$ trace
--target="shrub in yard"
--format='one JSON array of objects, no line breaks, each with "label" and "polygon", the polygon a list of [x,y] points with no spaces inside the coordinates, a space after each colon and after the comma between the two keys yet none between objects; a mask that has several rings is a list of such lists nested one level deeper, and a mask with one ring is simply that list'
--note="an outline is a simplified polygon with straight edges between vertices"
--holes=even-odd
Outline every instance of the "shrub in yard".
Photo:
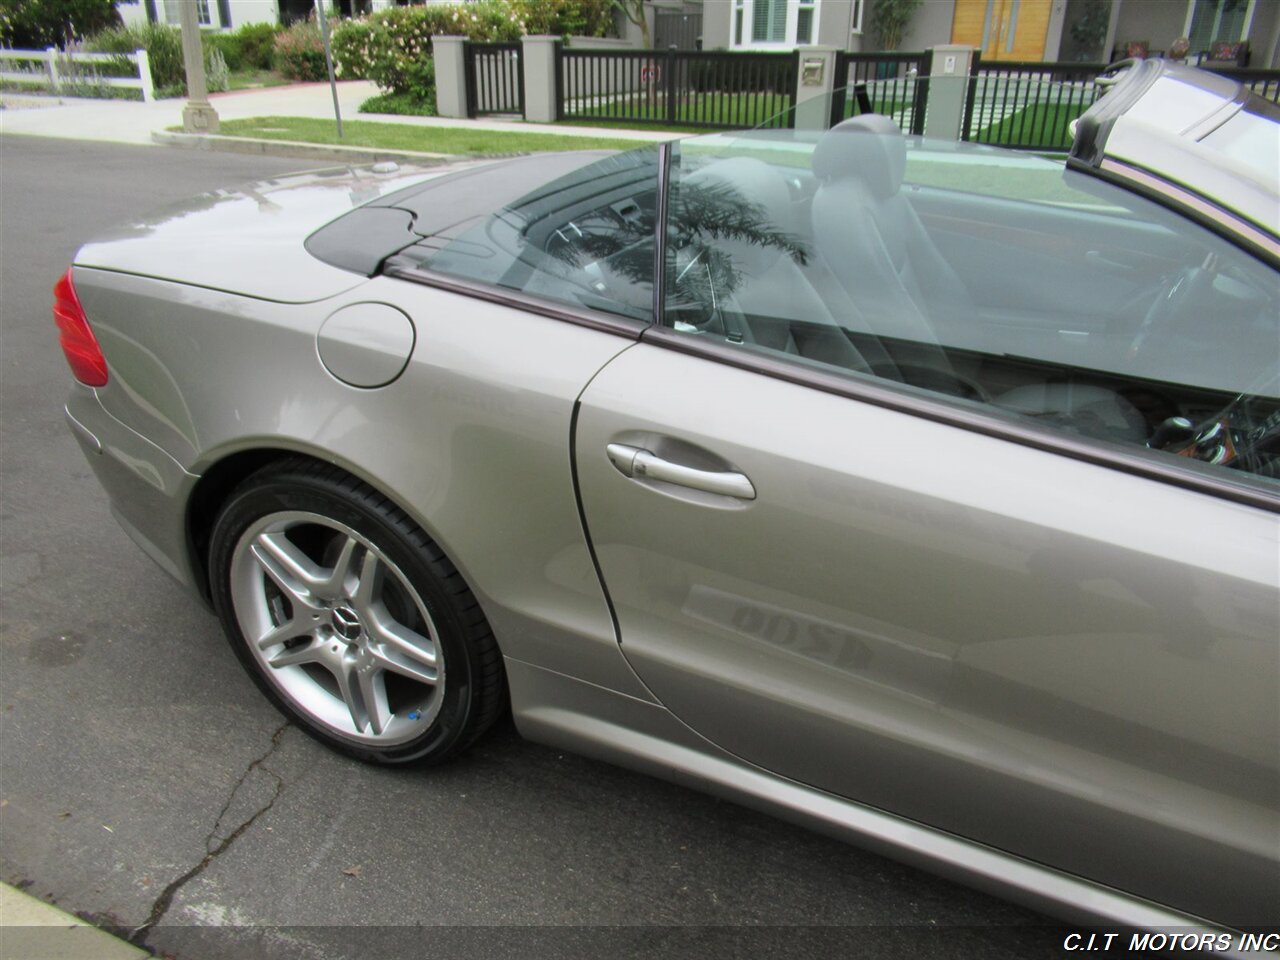
[{"label": "shrub in yard", "polygon": [[517,17],[524,22],[526,34],[603,37],[612,32],[614,25],[614,0],[511,0],[510,5]]},{"label": "shrub in yard", "polygon": [[211,92],[221,92],[229,90],[230,84],[228,65],[220,49],[212,49],[206,55],[207,65],[206,75],[207,89]]},{"label": "shrub in yard", "polygon": [[318,25],[309,19],[297,22],[276,36],[273,49],[273,65],[285,78],[300,81],[319,81],[327,78],[327,71],[322,41]]},{"label": "shrub in yard", "polygon": [[234,34],[240,48],[241,69],[252,70],[268,70],[272,68],[272,57],[276,38],[281,31],[280,27],[271,23],[252,23],[241,26]]},{"label": "shrub in yard", "polygon": [[235,33],[201,30],[201,39],[206,63],[211,63],[211,57],[216,52],[221,56],[225,65],[229,71],[238,71],[243,69],[242,47],[238,37]]},{"label": "shrub in yard", "polygon": [[367,65],[372,54],[372,45],[374,41],[375,25],[367,19],[345,20],[338,25],[331,36],[331,47],[335,65],[335,71],[340,79],[367,79],[366,72]]},{"label": "shrub in yard", "polygon": [[202,40],[207,61],[212,49],[221,52],[230,71],[253,70],[269,70],[272,66],[272,57],[275,40],[281,29],[277,25],[268,23],[254,23],[244,25],[234,32],[202,31]]},{"label": "shrub in yard", "polygon": [[359,106],[359,112],[364,113],[418,116],[436,116],[436,105],[433,91],[432,97],[426,102],[404,94],[385,93],[368,98]]},{"label": "shrub in yard", "polygon": [[153,84],[158,98],[185,95],[185,72],[180,32],[177,28],[159,24],[147,23],[142,25],[104,30],[87,39],[84,46],[87,51],[124,54],[143,48],[148,54]]}]

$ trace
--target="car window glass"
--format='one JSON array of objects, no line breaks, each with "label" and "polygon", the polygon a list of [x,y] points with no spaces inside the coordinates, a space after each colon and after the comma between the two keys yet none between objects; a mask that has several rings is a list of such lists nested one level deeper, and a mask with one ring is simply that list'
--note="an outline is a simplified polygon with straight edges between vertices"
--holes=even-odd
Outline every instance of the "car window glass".
[{"label": "car window glass", "polygon": [[1275,271],[1211,232],[1115,185],[1065,169],[1062,163],[1006,151],[905,139],[886,117],[867,117],[824,134],[790,131],[702,137],[674,143],[670,177],[664,322],[685,336],[716,340],[790,364],[893,383],[1006,420],[1033,422],[1074,437],[1127,446],[1171,464],[1175,455],[1211,465],[1280,481],[1280,285]]},{"label": "car window glass", "polygon": [[417,265],[433,271],[574,305],[645,320],[652,319],[658,153],[657,146],[612,156],[580,168],[545,185],[493,213],[445,230],[412,248]]}]

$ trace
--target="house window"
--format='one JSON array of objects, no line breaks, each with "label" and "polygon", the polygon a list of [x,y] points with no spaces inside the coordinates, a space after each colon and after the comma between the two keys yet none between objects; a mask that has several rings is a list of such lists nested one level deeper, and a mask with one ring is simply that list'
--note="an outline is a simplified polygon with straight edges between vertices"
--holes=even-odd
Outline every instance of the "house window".
[{"label": "house window", "polygon": [[1220,40],[1237,41],[1245,39],[1253,12],[1254,0],[1193,0],[1186,29],[1192,51],[1208,50],[1213,42]]},{"label": "house window", "polygon": [[805,45],[813,43],[814,7],[812,0],[801,0],[797,13],[795,44],[800,45]]},{"label": "house window", "polygon": [[[762,49],[813,44],[819,41],[819,23],[822,0],[732,0],[731,44],[735,48]],[[864,0],[854,0],[860,6]]]},{"label": "house window", "polygon": [[787,0],[753,0],[752,42],[769,42],[786,43]]},{"label": "house window", "polygon": [[851,33],[859,35],[863,34],[863,9],[864,5],[863,0],[853,0]]},{"label": "house window", "polygon": [[[164,0],[165,16],[166,22],[173,25],[178,25],[181,21],[181,5],[184,0]],[[212,26],[212,19],[209,0],[195,0],[198,24],[202,26]]]}]

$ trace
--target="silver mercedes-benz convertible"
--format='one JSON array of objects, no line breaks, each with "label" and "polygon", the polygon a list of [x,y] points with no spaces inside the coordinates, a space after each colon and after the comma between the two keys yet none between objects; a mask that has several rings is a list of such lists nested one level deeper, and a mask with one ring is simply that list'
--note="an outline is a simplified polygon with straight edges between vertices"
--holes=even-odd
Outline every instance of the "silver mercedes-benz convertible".
[{"label": "silver mercedes-benz convertible", "polygon": [[1069,161],[903,136],[888,118],[861,114],[827,131],[776,130],[708,135],[619,154],[571,153],[413,172],[391,166],[313,173],[208,195],[85,245],[56,288],[54,312],[74,376],[66,416],[124,527],[152,558],[211,606],[253,681],[299,728],[352,757],[385,764],[442,761],[466,748],[509,708],[523,735],[716,792],[1075,920],[1142,927],[1241,930],[1280,923],[1280,110],[1224,78],[1155,61],[1128,69],[1081,119]]}]

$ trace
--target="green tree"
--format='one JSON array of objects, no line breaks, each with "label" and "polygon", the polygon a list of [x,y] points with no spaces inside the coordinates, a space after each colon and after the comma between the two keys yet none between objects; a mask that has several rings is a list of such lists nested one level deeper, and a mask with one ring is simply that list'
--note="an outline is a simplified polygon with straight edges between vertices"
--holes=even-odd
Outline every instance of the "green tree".
[{"label": "green tree", "polygon": [[631,23],[641,28],[644,49],[652,49],[652,42],[645,12],[645,0],[614,0],[615,7],[621,11]]},{"label": "green tree", "polygon": [[3,45],[21,49],[41,49],[51,46],[63,47],[96,32],[120,25],[121,20],[116,7],[117,2],[136,3],[138,0],[0,0],[0,41]]},{"label": "green tree", "polygon": [[1104,56],[1102,50],[1109,27],[1111,4],[1108,0],[1087,0],[1082,13],[1071,25],[1069,31],[1070,36],[1079,49],[1082,59],[1100,59]]},{"label": "green tree", "polygon": [[876,0],[870,12],[870,21],[872,30],[878,38],[882,49],[888,51],[897,50],[907,26],[923,0]]}]

